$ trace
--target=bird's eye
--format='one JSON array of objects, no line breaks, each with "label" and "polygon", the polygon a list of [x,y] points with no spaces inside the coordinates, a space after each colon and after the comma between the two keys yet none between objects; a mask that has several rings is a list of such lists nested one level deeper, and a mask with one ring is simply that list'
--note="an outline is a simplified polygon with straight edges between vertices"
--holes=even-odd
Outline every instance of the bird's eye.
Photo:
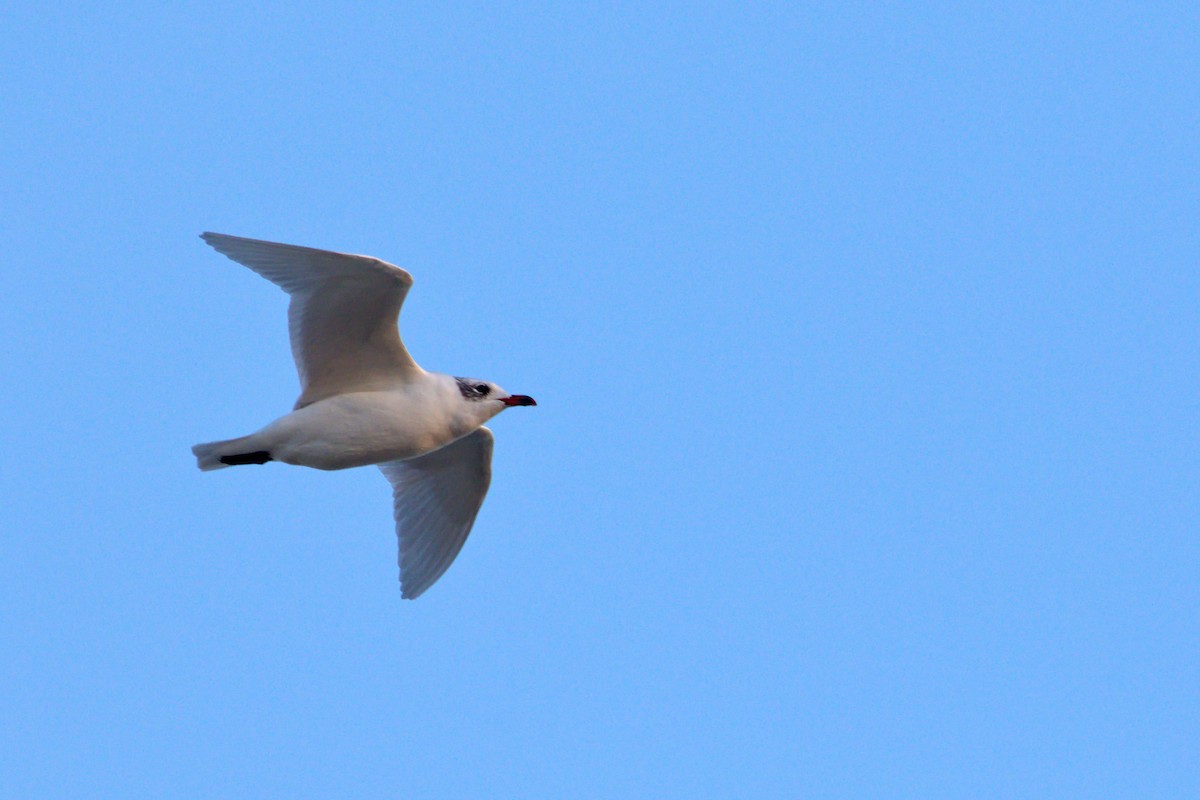
[{"label": "bird's eye", "polygon": [[486,396],[490,391],[490,387],[486,384],[481,383],[474,387],[479,394]]}]

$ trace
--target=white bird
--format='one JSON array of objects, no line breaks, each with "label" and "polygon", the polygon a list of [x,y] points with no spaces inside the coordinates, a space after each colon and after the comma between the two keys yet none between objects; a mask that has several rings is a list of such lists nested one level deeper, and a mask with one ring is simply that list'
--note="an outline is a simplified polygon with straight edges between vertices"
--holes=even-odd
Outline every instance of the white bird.
[{"label": "white bird", "polygon": [[508,406],[536,406],[531,396],[509,394],[494,383],[425,371],[410,357],[399,336],[398,315],[413,280],[408,272],[379,259],[206,232],[201,237],[216,250],[281,287],[291,297],[288,314],[291,345],[302,389],[293,411],[248,436],[193,446],[200,470],[274,461],[329,470],[377,464],[392,486],[402,598],[415,599],[439,579],[460,552],[490,485],[493,435],[483,424]]}]

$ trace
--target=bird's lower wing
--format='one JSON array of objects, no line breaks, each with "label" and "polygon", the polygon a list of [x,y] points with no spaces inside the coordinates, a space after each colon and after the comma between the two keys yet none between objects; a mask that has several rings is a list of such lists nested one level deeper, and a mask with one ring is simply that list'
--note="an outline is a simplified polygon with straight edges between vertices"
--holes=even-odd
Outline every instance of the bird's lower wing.
[{"label": "bird's lower wing", "polygon": [[471,529],[489,487],[494,437],[485,426],[436,451],[416,458],[379,464],[380,469],[393,486],[394,514],[399,545],[399,561],[402,598],[415,599],[441,577],[459,553]]}]

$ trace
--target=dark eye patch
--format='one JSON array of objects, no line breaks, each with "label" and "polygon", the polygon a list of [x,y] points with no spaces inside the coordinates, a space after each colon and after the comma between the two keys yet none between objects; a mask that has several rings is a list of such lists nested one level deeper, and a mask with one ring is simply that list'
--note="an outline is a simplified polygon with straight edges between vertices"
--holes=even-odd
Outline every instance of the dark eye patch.
[{"label": "dark eye patch", "polygon": [[459,390],[463,397],[469,400],[478,400],[483,399],[490,393],[490,386],[485,383],[481,383],[462,378],[456,378]]}]

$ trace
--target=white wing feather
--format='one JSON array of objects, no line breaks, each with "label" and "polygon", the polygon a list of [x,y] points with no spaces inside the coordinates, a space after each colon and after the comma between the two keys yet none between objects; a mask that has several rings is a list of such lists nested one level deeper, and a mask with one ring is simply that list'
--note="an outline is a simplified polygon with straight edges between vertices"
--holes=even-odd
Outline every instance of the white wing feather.
[{"label": "white wing feather", "polygon": [[441,577],[459,553],[471,529],[489,487],[494,437],[485,426],[429,454],[416,458],[379,464],[380,469],[393,486],[394,514],[399,545],[399,561],[402,598],[415,599]]},{"label": "white wing feather", "polygon": [[405,297],[413,282],[408,272],[380,259],[206,232],[201,237],[216,250],[273,282],[291,296],[288,316],[291,345],[302,388],[296,408],[339,394],[391,388],[422,372],[403,346],[399,333],[398,316]]}]

